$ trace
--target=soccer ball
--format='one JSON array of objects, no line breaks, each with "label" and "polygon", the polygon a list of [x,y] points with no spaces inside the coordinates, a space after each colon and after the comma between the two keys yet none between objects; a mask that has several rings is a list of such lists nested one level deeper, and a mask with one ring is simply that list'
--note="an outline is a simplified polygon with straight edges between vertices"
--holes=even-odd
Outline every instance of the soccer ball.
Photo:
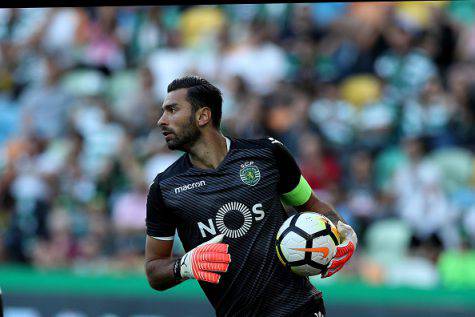
[{"label": "soccer ball", "polygon": [[313,276],[325,271],[330,260],[335,256],[336,250],[336,246],[340,243],[337,229],[326,217],[314,212],[303,212],[289,217],[283,224],[277,233],[276,246],[278,257],[282,263],[293,272],[299,275],[306,276]]}]

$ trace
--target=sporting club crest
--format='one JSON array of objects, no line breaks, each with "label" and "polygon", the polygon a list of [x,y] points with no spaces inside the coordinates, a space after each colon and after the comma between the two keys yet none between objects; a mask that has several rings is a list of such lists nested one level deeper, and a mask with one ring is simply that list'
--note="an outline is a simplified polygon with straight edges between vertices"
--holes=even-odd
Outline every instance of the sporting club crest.
[{"label": "sporting club crest", "polygon": [[261,177],[259,169],[254,163],[253,161],[248,161],[241,165],[240,172],[240,177],[242,181],[246,184],[250,186],[255,186],[259,181]]}]

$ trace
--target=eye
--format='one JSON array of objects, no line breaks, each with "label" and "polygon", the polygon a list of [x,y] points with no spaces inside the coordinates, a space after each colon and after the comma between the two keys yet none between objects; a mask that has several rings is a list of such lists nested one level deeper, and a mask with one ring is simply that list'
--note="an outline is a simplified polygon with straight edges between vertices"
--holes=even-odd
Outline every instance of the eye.
[{"label": "eye", "polygon": [[166,110],[170,113],[173,114],[178,111],[178,107],[177,109],[176,105],[171,105],[169,106],[168,106]]}]

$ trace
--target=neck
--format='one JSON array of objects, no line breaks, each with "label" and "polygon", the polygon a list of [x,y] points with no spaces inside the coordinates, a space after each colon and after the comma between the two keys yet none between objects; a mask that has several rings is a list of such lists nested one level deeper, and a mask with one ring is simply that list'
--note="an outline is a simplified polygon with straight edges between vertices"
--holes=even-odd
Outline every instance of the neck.
[{"label": "neck", "polygon": [[203,133],[199,140],[196,141],[191,148],[187,151],[189,155],[191,163],[196,167],[204,169],[217,168],[224,159],[227,153],[226,138],[218,131],[214,130],[207,133]]}]

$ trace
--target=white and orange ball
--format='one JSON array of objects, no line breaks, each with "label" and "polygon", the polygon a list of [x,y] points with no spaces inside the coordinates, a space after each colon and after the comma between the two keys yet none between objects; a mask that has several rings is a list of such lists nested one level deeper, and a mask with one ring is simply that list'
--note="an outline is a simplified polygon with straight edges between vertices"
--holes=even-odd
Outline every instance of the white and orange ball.
[{"label": "white and orange ball", "polygon": [[317,275],[325,271],[328,264],[335,255],[337,246],[340,242],[338,232],[335,226],[326,217],[314,212],[303,212],[289,217],[282,225],[277,234],[276,247],[278,257],[282,263],[293,272],[299,275],[306,276],[312,276]]}]

